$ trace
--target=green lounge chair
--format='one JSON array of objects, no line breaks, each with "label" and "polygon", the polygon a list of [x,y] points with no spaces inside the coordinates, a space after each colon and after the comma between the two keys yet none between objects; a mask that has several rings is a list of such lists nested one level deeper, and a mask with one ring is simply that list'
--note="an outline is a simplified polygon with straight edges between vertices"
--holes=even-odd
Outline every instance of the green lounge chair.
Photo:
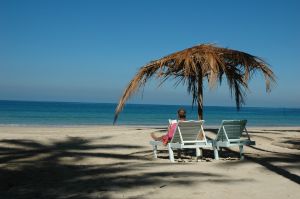
[{"label": "green lounge chair", "polygon": [[[169,153],[169,158],[171,162],[174,162],[174,156],[173,149],[179,149],[194,148],[196,151],[196,156],[198,157],[202,155],[200,151],[200,148],[212,147],[212,144],[207,142],[204,130],[203,129],[203,125],[204,121],[203,120],[197,121],[189,120],[191,121],[178,121],[177,125],[176,130],[172,139],[167,145]],[[158,141],[150,141],[151,146],[152,144],[153,150],[154,158],[157,158],[157,146],[163,146],[162,142]],[[200,140],[200,136],[202,132],[203,134],[203,139]]]},{"label": "green lounge chair", "polygon": [[[212,144],[214,151],[214,156],[217,161],[219,158],[218,150],[222,147],[226,147],[239,146],[240,156],[241,160],[244,159],[243,148],[244,145],[255,145],[255,141],[252,141],[246,129],[246,126],[247,120],[223,120],[221,125],[219,129],[215,140],[212,140]],[[241,137],[244,131],[245,132],[247,136],[247,138],[241,138]]]}]

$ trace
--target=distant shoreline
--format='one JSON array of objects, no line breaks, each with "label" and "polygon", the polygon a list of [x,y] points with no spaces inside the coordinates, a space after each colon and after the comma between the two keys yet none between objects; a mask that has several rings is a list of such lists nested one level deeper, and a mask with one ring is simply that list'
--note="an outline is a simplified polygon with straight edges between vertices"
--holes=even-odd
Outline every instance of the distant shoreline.
[{"label": "distant shoreline", "polygon": [[[90,102],[70,101],[52,101],[44,100],[46,101],[36,100],[14,100],[0,99],[0,103],[3,102],[7,102],[26,103],[56,103],[79,104],[101,104],[116,105],[119,103],[117,102]],[[196,110],[196,107],[189,103],[190,104],[160,104],[142,103],[128,103],[125,105],[133,105],[152,106],[164,106],[177,107],[184,106],[191,107],[193,106]],[[299,107],[289,107],[269,106],[242,106],[241,109],[246,108],[254,108],[273,109],[300,109],[300,105]],[[219,108],[217,107],[224,108],[236,108],[236,106],[214,105],[204,105],[204,109],[206,107],[214,107]]]},{"label": "distant shoreline", "polygon": [[[91,124],[75,125],[77,124],[72,125],[52,124],[54,125],[42,124],[0,124],[0,127],[14,127],[21,128],[19,127],[30,128],[88,128],[92,127],[94,128],[98,127],[101,128],[105,127],[112,128],[143,128],[147,129],[156,128],[167,128],[167,125],[140,125],[136,124],[130,125],[123,124],[119,125],[96,124]],[[299,130],[300,132],[300,126],[251,126],[248,125],[245,127],[249,130],[258,130],[256,129],[263,130],[273,130],[271,129],[278,130]],[[204,129],[217,129],[220,127],[217,125],[204,125]]]}]

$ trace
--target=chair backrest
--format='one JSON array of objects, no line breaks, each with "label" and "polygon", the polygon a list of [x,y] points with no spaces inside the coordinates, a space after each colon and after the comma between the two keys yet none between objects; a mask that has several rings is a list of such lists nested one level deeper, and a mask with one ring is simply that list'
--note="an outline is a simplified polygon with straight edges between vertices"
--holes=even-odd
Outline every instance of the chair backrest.
[{"label": "chair backrest", "polygon": [[248,120],[223,120],[218,132],[216,139],[216,140],[221,141],[226,141],[240,139],[242,134],[245,129],[245,128],[247,121]]},{"label": "chair backrest", "polygon": [[169,124],[177,123],[179,121],[175,120],[169,119]]},{"label": "chair backrest", "polygon": [[177,125],[176,130],[173,137],[171,141],[171,143],[180,143],[182,144],[187,143],[191,143],[196,142],[200,140],[200,134],[203,133],[204,138],[206,142],[206,140],[204,132],[203,127],[204,120],[197,121],[192,120],[188,121],[178,121]]}]

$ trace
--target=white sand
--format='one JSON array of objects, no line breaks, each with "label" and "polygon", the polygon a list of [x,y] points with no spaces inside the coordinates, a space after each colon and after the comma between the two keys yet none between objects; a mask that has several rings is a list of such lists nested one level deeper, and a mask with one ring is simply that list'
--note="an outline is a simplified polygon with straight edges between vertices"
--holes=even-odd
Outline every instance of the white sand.
[{"label": "white sand", "polygon": [[[166,148],[161,148],[158,159],[153,159],[151,148],[148,143],[150,139],[149,132],[163,132],[164,128],[158,127],[95,126],[59,127],[18,127],[0,126],[0,198],[82,198],[86,199],[95,198],[223,198],[300,198],[300,127],[281,127],[255,128],[249,129],[251,137],[257,144],[254,148],[245,147],[246,160],[242,161],[238,160],[238,155],[229,151],[222,152],[220,161],[213,160],[212,150],[204,150],[204,159],[197,162],[193,156],[187,155],[183,157],[182,162],[170,163],[168,159],[168,153]],[[207,134],[210,138],[215,136],[210,129],[206,129]]]}]

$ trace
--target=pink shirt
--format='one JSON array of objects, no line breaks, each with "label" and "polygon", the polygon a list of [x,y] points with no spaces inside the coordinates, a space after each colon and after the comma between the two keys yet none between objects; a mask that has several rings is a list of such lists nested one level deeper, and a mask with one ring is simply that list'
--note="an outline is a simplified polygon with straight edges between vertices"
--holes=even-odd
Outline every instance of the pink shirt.
[{"label": "pink shirt", "polygon": [[166,144],[171,140],[174,135],[174,134],[176,131],[177,123],[172,123],[169,127],[169,129],[167,133],[167,135],[166,133],[163,137],[162,135],[162,141],[164,145],[168,145]]},{"label": "pink shirt", "polygon": [[174,135],[175,131],[176,131],[177,123],[175,123],[171,124],[171,125],[168,132],[167,133],[168,139],[171,140]]}]

